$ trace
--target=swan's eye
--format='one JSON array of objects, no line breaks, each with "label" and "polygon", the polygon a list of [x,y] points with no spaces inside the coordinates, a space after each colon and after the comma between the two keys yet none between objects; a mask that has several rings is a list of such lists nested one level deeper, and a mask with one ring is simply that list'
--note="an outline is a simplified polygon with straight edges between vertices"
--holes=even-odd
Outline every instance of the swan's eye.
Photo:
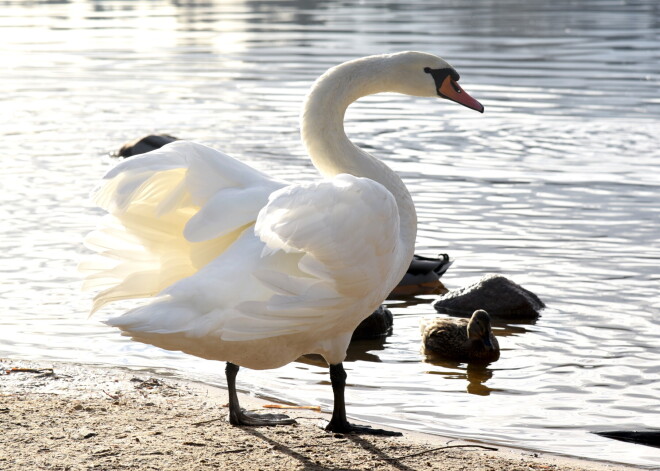
[{"label": "swan's eye", "polygon": [[424,70],[425,73],[429,73],[431,72],[431,68],[427,67],[425,67]]}]

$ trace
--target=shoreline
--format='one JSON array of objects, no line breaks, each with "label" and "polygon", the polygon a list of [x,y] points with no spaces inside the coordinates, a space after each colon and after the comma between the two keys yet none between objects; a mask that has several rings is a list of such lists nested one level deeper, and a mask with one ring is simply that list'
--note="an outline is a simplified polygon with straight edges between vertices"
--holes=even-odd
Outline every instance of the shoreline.
[{"label": "shoreline", "polygon": [[403,437],[376,437],[325,432],[318,424],[329,418],[329,414],[314,410],[293,408],[245,394],[239,394],[242,407],[249,410],[268,411],[264,406],[273,405],[297,420],[297,425],[272,427],[233,427],[226,420],[226,390],[208,385],[128,372],[122,369],[53,363],[0,359],[0,470],[40,469],[67,470],[90,469],[117,470],[126,468],[169,470],[193,469],[412,470],[545,470],[594,471],[648,469],[615,463],[589,460],[452,438],[386,427],[403,433]]}]

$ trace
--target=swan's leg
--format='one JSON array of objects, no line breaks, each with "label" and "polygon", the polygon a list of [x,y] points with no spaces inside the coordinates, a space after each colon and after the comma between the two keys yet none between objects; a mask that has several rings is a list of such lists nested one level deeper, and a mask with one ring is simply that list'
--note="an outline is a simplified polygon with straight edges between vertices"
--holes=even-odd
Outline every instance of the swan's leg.
[{"label": "swan's leg", "polygon": [[390,436],[401,436],[401,432],[396,432],[379,429],[375,429],[368,426],[353,425],[348,422],[346,417],[345,400],[344,394],[347,375],[341,363],[330,366],[330,375],[334,398],[334,405],[332,417],[330,421],[326,427],[326,431],[341,433],[351,433]]},{"label": "swan's leg", "polygon": [[239,366],[229,362],[226,363],[226,375],[229,399],[229,422],[233,425],[262,426],[265,425],[289,425],[297,422],[283,414],[259,414],[248,412],[240,408],[238,397],[236,390],[236,376],[239,370]]}]

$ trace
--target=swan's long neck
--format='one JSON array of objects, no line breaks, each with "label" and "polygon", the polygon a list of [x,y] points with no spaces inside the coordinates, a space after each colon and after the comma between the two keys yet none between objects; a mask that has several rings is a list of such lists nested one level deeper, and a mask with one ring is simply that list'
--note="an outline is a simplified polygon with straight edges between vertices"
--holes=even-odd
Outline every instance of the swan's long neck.
[{"label": "swan's long neck", "polygon": [[302,138],[313,163],[323,176],[330,177],[343,173],[369,178],[382,184],[392,193],[398,205],[400,220],[400,237],[408,263],[412,258],[417,228],[416,214],[411,196],[400,178],[386,165],[352,143],[347,137],[344,130],[344,116],[349,105],[361,97],[376,93],[396,91],[395,79],[388,77],[386,64],[376,56],[349,62],[331,69],[318,79],[310,91],[303,108],[301,128]]}]

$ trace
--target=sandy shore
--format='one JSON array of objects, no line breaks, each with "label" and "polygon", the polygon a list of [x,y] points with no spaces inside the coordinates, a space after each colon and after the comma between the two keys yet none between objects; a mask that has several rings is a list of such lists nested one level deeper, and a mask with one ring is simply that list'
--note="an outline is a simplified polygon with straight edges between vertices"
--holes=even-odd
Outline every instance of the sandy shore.
[{"label": "sandy shore", "polygon": [[[401,437],[376,437],[334,434],[323,431],[318,425],[328,416],[317,411],[295,409],[284,411],[298,420],[297,425],[276,427],[233,427],[226,420],[226,391],[206,386],[132,374],[118,369],[89,368],[62,364],[39,364],[0,359],[0,470],[197,470],[213,469],[246,470],[475,470],[560,470],[591,471],[636,469],[615,464],[587,461],[407,432]],[[243,394],[240,401],[245,409],[266,411],[267,402]]]}]

